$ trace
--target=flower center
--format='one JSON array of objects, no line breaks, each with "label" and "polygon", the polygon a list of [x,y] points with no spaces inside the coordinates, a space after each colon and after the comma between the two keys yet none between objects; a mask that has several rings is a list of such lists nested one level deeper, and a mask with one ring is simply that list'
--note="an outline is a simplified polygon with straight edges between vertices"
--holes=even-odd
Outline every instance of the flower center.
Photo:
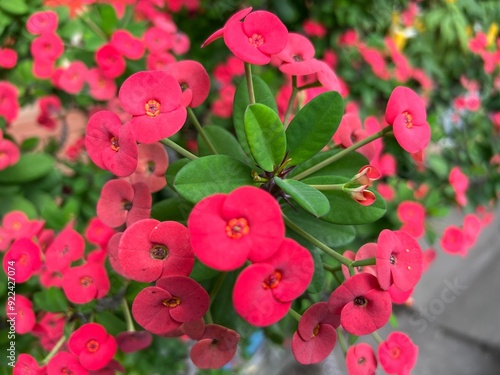
[{"label": "flower center", "polygon": [[73,371],[72,370],[67,368],[68,367],[65,367],[61,369],[61,374],[66,375],[73,375]]},{"label": "flower center", "polygon": [[226,232],[227,236],[233,239],[239,239],[248,234],[250,229],[248,222],[245,218],[234,218],[229,221],[226,226]]},{"label": "flower center", "polygon": [[273,289],[277,287],[279,283],[282,278],[282,274],[282,273],[278,270],[272,273],[263,281],[262,286],[265,289]]},{"label": "flower center", "polygon": [[365,357],[360,357],[358,360],[358,364],[362,365],[362,363],[363,365],[366,361]]},{"label": "flower center", "polygon": [[401,349],[398,347],[394,347],[390,350],[390,354],[393,359],[398,359],[401,353]]},{"label": "flower center", "polygon": [[150,117],[155,117],[160,114],[160,112],[161,104],[156,100],[152,99],[145,103],[145,107],[146,115]]},{"label": "flower center", "polygon": [[150,251],[150,254],[153,259],[162,260],[166,258],[168,254],[168,250],[165,246],[157,244],[156,243]]},{"label": "flower center", "polygon": [[298,55],[295,55],[291,58],[296,62],[302,62],[303,60],[303,58],[302,57]]},{"label": "flower center", "polygon": [[405,111],[406,112],[403,112],[404,121],[405,125],[407,128],[411,128],[413,125],[412,120],[412,116],[409,112]]},{"label": "flower center", "polygon": [[248,38],[250,44],[257,48],[257,47],[261,46],[264,42],[264,38],[262,35],[254,33],[249,39]]},{"label": "flower center", "polygon": [[155,169],[156,166],[154,161],[148,161],[147,164],[147,171],[151,173],[154,173]]},{"label": "flower center", "polygon": [[355,297],[354,301],[353,301],[356,306],[365,306],[367,304],[367,300],[363,297],[359,296],[357,297]]},{"label": "flower center", "polygon": [[118,138],[114,137],[112,137],[110,141],[111,143],[111,149],[116,152],[118,152],[120,148],[119,145]]},{"label": "flower center", "polygon": [[84,287],[88,287],[93,284],[93,280],[92,278],[88,276],[85,276],[80,279],[80,284]]},{"label": "flower center", "polygon": [[25,266],[26,265],[28,260],[28,256],[27,255],[23,253],[20,257],[18,261],[22,266]]},{"label": "flower center", "polygon": [[130,211],[132,208],[133,207],[132,202],[124,200],[123,202],[122,200],[122,206],[123,210]]},{"label": "flower center", "polygon": [[20,222],[19,221],[15,221],[12,225],[12,228],[15,230],[19,230],[21,227],[22,226]]},{"label": "flower center", "polygon": [[188,88],[189,88],[188,84],[184,82],[182,82],[181,84],[180,82],[180,87],[183,92]]},{"label": "flower center", "polygon": [[311,338],[316,337],[318,334],[320,328],[320,324],[317,324],[314,329],[312,333]]},{"label": "flower center", "polygon": [[393,265],[397,264],[396,263],[396,258],[394,254],[391,254],[390,257],[390,263]]},{"label": "flower center", "polygon": [[163,301],[162,304],[167,307],[173,308],[181,304],[181,302],[180,298],[176,297],[177,296],[172,296],[170,299],[166,300]]},{"label": "flower center", "polygon": [[96,340],[92,339],[86,343],[86,348],[88,352],[93,353],[97,351],[98,350],[100,345],[99,344]]}]

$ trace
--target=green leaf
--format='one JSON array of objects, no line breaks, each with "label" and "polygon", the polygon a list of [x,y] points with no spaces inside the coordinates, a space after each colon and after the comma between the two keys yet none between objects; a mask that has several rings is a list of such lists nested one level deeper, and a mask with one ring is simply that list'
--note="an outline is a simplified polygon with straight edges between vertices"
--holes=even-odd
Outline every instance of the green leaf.
[{"label": "green leaf", "polygon": [[40,292],[34,293],[34,301],[36,308],[35,310],[41,310],[51,312],[66,312],[68,308],[68,304],[65,296],[62,290],[54,287],[51,287]]},{"label": "green leaf", "polygon": [[177,174],[182,168],[190,162],[190,160],[186,158],[181,159],[177,160],[176,161],[170,164],[169,165],[166,174],[167,185],[171,187],[173,187],[174,181]]},{"label": "green leaf", "polygon": [[254,104],[247,107],[244,116],[244,126],[246,136],[251,153],[258,166],[267,171],[273,171],[276,166],[280,165],[286,153],[286,141],[284,128],[277,113],[265,105],[261,104]]},{"label": "green leaf", "polygon": [[38,212],[34,204],[30,201],[19,195],[14,195],[16,196],[0,197],[0,217],[11,211],[18,210],[24,212],[30,219],[34,219],[38,218]]},{"label": "green leaf", "polygon": [[398,322],[398,320],[395,314],[393,313],[391,313],[389,320],[389,324],[393,327],[391,328],[397,329],[399,325]]},{"label": "green leaf", "polygon": [[24,0],[18,0],[14,1],[10,0],[0,0],[0,9],[1,9],[8,13],[16,15],[21,15],[25,14],[29,12],[29,8],[27,4],[26,4]]},{"label": "green leaf", "polygon": [[[228,131],[220,126],[209,125],[203,127],[207,136],[215,147],[219,154],[227,155],[243,162],[247,163],[248,159],[236,138]],[[198,135],[198,151],[200,156],[204,156],[212,154],[206,143],[201,135]]]},{"label": "green leaf", "polygon": [[283,180],[276,176],[273,181],[286,193],[292,197],[303,209],[317,217],[323,216],[330,211],[330,205],[328,199],[319,191],[300,181],[287,179]]},{"label": "green leaf", "polygon": [[195,262],[194,267],[189,277],[200,283],[201,282],[212,278],[220,274],[220,272],[209,267],[208,267],[202,263],[197,259],[195,259]]},{"label": "green leaf", "polygon": [[116,28],[117,22],[117,18],[116,13],[114,9],[111,5],[105,4],[99,4],[99,12],[102,20],[100,24],[101,28],[106,34],[111,35]]},{"label": "green leaf", "polygon": [[295,116],[286,130],[286,135],[289,153],[288,157],[292,159],[291,165],[297,165],[309,159],[321,150],[331,139],[338,127],[343,114],[344,107],[342,98],[338,92],[331,91],[320,94],[304,106]]},{"label": "green leaf", "polygon": [[357,336],[352,334],[348,334],[348,343],[350,346],[355,344],[359,337],[360,336]]},{"label": "green leaf", "polygon": [[16,164],[0,171],[0,183],[9,183],[13,184],[26,183],[35,180],[44,176],[51,172],[54,167],[54,160],[50,155],[39,153],[34,153],[30,154],[26,154],[22,155]]},{"label": "green leaf", "polygon": [[[244,125],[244,114],[247,107],[250,104],[248,94],[247,84],[245,79],[242,79],[236,90],[233,106],[233,121],[237,137],[244,151],[248,155],[252,155],[247,140]],[[265,105],[278,113],[277,105],[276,104],[273,93],[264,81],[259,76],[253,76],[253,80],[254,94],[256,103],[260,103]]]},{"label": "green leaf", "polygon": [[183,167],[178,173],[174,182],[174,186],[180,195],[192,203],[196,203],[200,200],[213,194],[220,193],[229,193],[240,186],[251,185],[258,185],[254,182],[251,174],[252,170],[240,161],[225,155],[213,155],[202,157],[192,161]]},{"label": "green leaf", "polygon": [[353,241],[356,234],[355,228],[350,225],[339,225],[330,223],[314,217],[310,215],[300,208],[295,209],[287,205],[282,207],[282,211],[288,218],[292,222],[325,244],[333,248],[343,246]]},{"label": "green leaf", "polygon": [[[345,192],[340,190],[322,191],[330,203],[331,209],[327,214],[322,216],[321,220],[336,224],[355,225],[372,223],[382,217],[386,211],[386,205],[384,200],[378,192],[370,188],[369,190],[375,194],[376,198],[375,202],[369,206],[364,206],[358,203]],[[317,177],[306,178],[303,182],[312,185],[324,185],[337,184],[346,182],[346,178],[335,176],[319,176]]]},{"label": "green leaf", "polygon": [[20,147],[21,152],[28,152],[33,150],[38,146],[40,139],[37,137],[32,137],[25,139],[22,143]]},{"label": "green leaf", "polygon": [[126,331],[127,327],[125,322],[116,316],[116,314],[109,311],[99,311],[95,316],[95,322],[100,324],[106,328],[107,332],[114,336],[116,336],[118,333]]},{"label": "green leaf", "polygon": [[[346,156],[324,167],[308,176],[308,177],[319,176],[341,176],[350,178],[357,174],[360,168],[370,163],[367,158],[357,152],[353,152]],[[342,150],[334,149],[326,151],[318,153],[310,159],[300,164],[287,175],[288,178],[295,176],[336,154]]]},{"label": "green leaf", "polygon": [[151,217],[157,220],[162,221],[171,221],[186,222],[193,205],[186,200],[180,197],[175,197],[169,198],[156,203],[152,206]]},{"label": "green leaf", "polygon": [[436,175],[442,179],[447,179],[449,174],[448,167],[447,163],[446,163],[445,159],[438,155],[430,155],[427,159],[429,167]]}]

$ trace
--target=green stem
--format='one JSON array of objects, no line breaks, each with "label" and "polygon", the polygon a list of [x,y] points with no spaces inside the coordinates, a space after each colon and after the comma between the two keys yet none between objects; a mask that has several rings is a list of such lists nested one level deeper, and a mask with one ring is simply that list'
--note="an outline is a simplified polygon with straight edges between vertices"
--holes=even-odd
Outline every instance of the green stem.
[{"label": "green stem", "polygon": [[299,322],[302,316],[298,312],[291,308],[290,307],[289,313],[293,318],[297,320],[297,322]]},{"label": "green stem", "polygon": [[323,263],[323,269],[324,269],[332,273],[334,273],[340,271],[341,271],[341,267],[334,267],[327,264]]},{"label": "green stem", "polygon": [[98,36],[107,41],[109,39],[108,38],[105,33],[101,30],[88,15],[86,15],[80,18],[98,35]]},{"label": "green stem", "polygon": [[381,337],[377,331],[375,331],[371,333],[372,336],[378,344],[381,344],[383,341],[382,337]]},{"label": "green stem", "polygon": [[341,263],[347,266],[351,265],[352,261],[345,257],[339,254],[335,251],[320,241],[289,220],[287,216],[283,214],[283,217],[286,225],[297,233],[330,256]]},{"label": "green stem", "polygon": [[376,263],[376,258],[366,258],[368,259],[357,260],[359,261],[355,261],[350,265],[353,267],[358,267],[362,266],[375,265]]},{"label": "green stem", "polygon": [[165,138],[161,140],[161,144],[162,143],[169,147],[183,156],[191,160],[194,160],[198,158],[197,156],[191,153],[171,140],[167,138]]},{"label": "green stem", "polygon": [[127,327],[127,331],[131,332],[135,332],[135,328],[133,322],[128,305],[128,304],[125,298],[122,298],[122,308],[125,316]]},{"label": "green stem", "polygon": [[210,293],[210,297],[211,303],[212,304],[214,299],[215,299],[227,275],[227,272],[222,272],[218,277],[213,288],[212,289]]},{"label": "green stem", "polygon": [[342,330],[339,328],[337,328],[337,334],[342,351],[344,355],[345,357],[347,353],[347,347],[346,343]]},{"label": "green stem", "polygon": [[322,87],[322,85],[319,81],[315,81],[317,82],[310,83],[297,88],[299,92],[300,91],[301,91],[312,88]]},{"label": "green stem", "polygon": [[209,308],[206,313],[205,315],[206,319],[206,324],[213,324],[213,319],[211,313],[210,308]]},{"label": "green stem", "polygon": [[[65,342],[67,338],[64,334],[62,336],[55,345],[45,358],[43,359],[41,363],[42,365],[46,365],[54,355],[58,352]],[[74,326],[74,323],[72,323],[70,329],[70,335],[73,330]]]},{"label": "green stem", "polygon": [[300,180],[306,177],[327,166],[359,148],[379,138],[392,131],[392,127],[388,126],[380,131],[366,138],[335,154],[321,162],[310,168],[296,175],[292,178],[296,180]]},{"label": "green stem", "polygon": [[213,154],[218,154],[218,153],[215,147],[209,138],[207,134],[198,120],[192,109],[193,108],[187,107],[187,112],[189,117],[193,123],[197,131],[201,136],[205,142],[212,153]]},{"label": "green stem", "polygon": [[288,127],[289,123],[289,119],[291,115],[293,110],[293,106],[298,92],[297,85],[297,78],[296,76],[292,76],[292,91],[284,117],[284,125],[285,129]]},{"label": "green stem", "polygon": [[246,62],[244,64],[245,68],[245,72],[247,85],[248,93],[250,104],[255,104],[255,97],[253,84],[251,68],[251,64],[250,64]]},{"label": "green stem", "polygon": [[318,190],[323,191],[344,190],[343,189],[345,184],[332,184],[328,185],[308,185]]}]

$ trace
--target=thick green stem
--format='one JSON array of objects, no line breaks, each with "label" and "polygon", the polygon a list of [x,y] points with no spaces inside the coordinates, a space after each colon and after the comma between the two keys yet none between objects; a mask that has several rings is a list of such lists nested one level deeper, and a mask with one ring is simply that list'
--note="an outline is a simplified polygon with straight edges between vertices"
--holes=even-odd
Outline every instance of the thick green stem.
[{"label": "thick green stem", "polygon": [[[47,364],[50,360],[61,348],[65,342],[67,338],[64,334],[62,336],[55,345],[45,358],[43,359],[41,363],[43,366]],[[73,331],[74,326],[74,322],[73,322],[70,327],[69,334],[70,336]]]},{"label": "thick green stem", "polygon": [[123,313],[124,313],[127,326],[127,331],[132,332],[136,331],[135,330],[135,329],[132,318],[130,312],[128,304],[125,298],[122,298],[122,305]]},{"label": "thick green stem", "polygon": [[352,261],[338,253],[308,233],[288,219],[287,215],[283,215],[284,220],[286,225],[297,233],[327,254],[336,260],[343,264],[347,266],[351,265]]},{"label": "thick green stem", "polygon": [[295,100],[298,92],[297,85],[297,78],[296,76],[292,76],[292,91],[284,117],[284,125],[285,129],[287,128],[289,124],[289,120],[292,113]]},{"label": "thick green stem", "polygon": [[347,347],[346,342],[344,337],[343,332],[340,328],[337,328],[337,337],[338,337],[341,348],[344,355],[345,357],[347,353]]},{"label": "thick green stem", "polygon": [[297,320],[297,322],[299,322],[302,316],[298,312],[297,313],[294,309],[290,308],[289,313],[293,318]]},{"label": "thick green stem", "polygon": [[251,64],[250,64],[246,62],[244,64],[245,68],[245,72],[247,85],[249,100],[250,104],[255,104],[255,97],[253,84],[251,68]]},{"label": "thick green stem", "polygon": [[383,341],[382,337],[381,337],[377,331],[375,331],[371,333],[372,336],[378,344],[381,344]]},{"label": "thick green stem", "polygon": [[366,258],[368,259],[357,260],[359,261],[355,261],[350,265],[353,267],[359,267],[364,266],[375,265],[376,263],[376,258]]},{"label": "thick green stem", "polygon": [[319,81],[315,81],[317,82],[310,83],[297,88],[298,91],[301,91],[312,88],[322,87],[322,85]]},{"label": "thick green stem", "polygon": [[339,190],[343,190],[344,186],[344,184],[332,184],[328,185],[308,185],[320,191],[328,191]]},{"label": "thick green stem", "polygon": [[161,140],[161,144],[162,143],[169,147],[183,156],[191,160],[194,160],[198,158],[197,156],[191,153],[171,140],[167,138],[165,138]]},{"label": "thick green stem", "polygon": [[201,136],[205,142],[212,153],[213,154],[218,154],[218,153],[215,147],[209,138],[207,134],[198,120],[192,109],[193,108],[188,107],[187,110],[188,115],[193,123],[197,131]]},{"label": "thick green stem", "polygon": [[310,168],[296,175],[292,178],[296,180],[300,180],[312,174],[336,161],[340,159],[348,154],[369,143],[379,138],[392,131],[392,127],[389,126],[376,133],[366,138],[335,154],[321,162]]},{"label": "thick green stem", "polygon": [[341,267],[340,266],[338,267],[334,267],[327,264],[323,263],[323,269],[324,269],[332,273],[334,273],[340,271],[341,271]]}]

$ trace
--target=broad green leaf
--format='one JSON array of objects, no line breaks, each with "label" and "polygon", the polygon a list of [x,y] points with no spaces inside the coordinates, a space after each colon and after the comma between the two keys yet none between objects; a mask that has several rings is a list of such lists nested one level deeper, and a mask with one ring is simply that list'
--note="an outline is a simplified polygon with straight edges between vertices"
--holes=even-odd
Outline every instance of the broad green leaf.
[{"label": "broad green leaf", "polygon": [[[236,138],[229,131],[219,126],[209,125],[204,127],[205,132],[219,154],[227,155],[244,162],[248,162],[248,159]],[[198,135],[198,151],[200,156],[204,156],[212,154],[205,141],[201,135]]]},{"label": "broad green leaf", "polygon": [[180,197],[173,197],[160,201],[156,203],[152,206],[151,217],[157,220],[162,221],[173,221],[186,222],[190,212],[194,206],[191,203]]},{"label": "broad green leaf", "polygon": [[446,179],[447,178],[449,173],[448,166],[445,160],[445,159],[438,155],[430,155],[427,160],[429,167],[436,175],[442,179]]},{"label": "broad green leaf", "polygon": [[17,210],[25,213],[30,219],[34,219],[38,217],[38,211],[33,203],[22,196],[18,195],[10,196],[0,197],[0,217],[11,211]]},{"label": "broad green leaf", "polygon": [[8,183],[12,184],[27,183],[42,177],[51,172],[54,167],[54,159],[50,156],[46,154],[36,153],[26,154],[22,155],[16,164],[0,171],[0,183]]},{"label": "broad green leaf", "polygon": [[354,345],[358,339],[360,337],[352,334],[348,334],[348,344],[350,345]]},{"label": "broad green leaf", "polygon": [[[237,137],[245,153],[249,156],[251,155],[250,149],[247,140],[244,127],[244,114],[249,103],[250,105],[246,80],[242,79],[236,90],[233,105],[233,121]],[[253,76],[253,80],[254,94],[256,103],[260,103],[269,107],[278,113],[277,105],[276,104],[273,93],[264,81],[259,76]]]},{"label": "broad green leaf", "polygon": [[220,272],[209,267],[200,262],[197,258],[195,261],[194,267],[189,277],[200,283],[201,282],[212,278],[220,274]]},{"label": "broad green leaf", "polygon": [[297,165],[309,159],[321,150],[331,139],[340,124],[344,109],[343,100],[339,93],[331,91],[320,94],[304,106],[295,116],[287,128],[286,135],[289,152],[288,157],[292,159],[291,165]]},{"label": "broad green leaf", "polygon": [[319,191],[300,181],[287,179],[283,180],[275,176],[274,180],[276,184],[286,193],[292,197],[303,209],[317,217],[324,215],[330,211],[330,205],[328,199]]},{"label": "broad green leaf", "polygon": [[210,195],[218,193],[229,193],[238,187],[248,185],[258,185],[253,180],[251,173],[251,169],[240,161],[225,155],[213,155],[202,157],[192,161],[183,167],[178,173],[174,182],[174,186],[180,195],[192,203],[196,203],[200,200]]},{"label": "broad green leaf", "polygon": [[8,13],[16,15],[21,15],[25,14],[29,12],[29,8],[27,4],[26,4],[24,0],[0,0],[0,9],[3,10]]},{"label": "broad green leaf", "polygon": [[261,104],[254,104],[247,107],[244,117],[244,125],[246,138],[252,155],[258,166],[267,171],[271,171],[282,162],[286,152],[286,141],[284,127],[277,113],[265,105]]},{"label": "broad green leaf", "polygon": [[399,325],[398,322],[398,320],[395,314],[393,313],[391,313],[389,320],[389,324],[393,327],[391,328],[397,329]]},{"label": "broad green leaf", "polygon": [[[378,192],[370,188],[369,190],[375,194],[376,198],[375,202],[369,206],[364,206],[358,203],[346,192],[337,190],[329,191],[321,191],[329,201],[331,208],[329,212],[321,217],[321,220],[336,224],[353,225],[366,224],[374,222],[383,216],[386,211],[386,205],[384,200]],[[320,176],[303,179],[303,182],[312,185],[323,185],[336,184],[346,182],[346,178],[335,176]]]},{"label": "broad green leaf", "polygon": [[101,18],[101,28],[106,34],[111,35],[116,28],[117,22],[117,18],[116,13],[114,9],[111,5],[105,4],[99,4],[99,11]]},{"label": "broad green leaf", "polygon": [[[356,152],[352,152],[347,156],[340,159],[324,167],[308,176],[308,177],[319,176],[329,176],[333,175],[346,177],[350,178],[360,171],[358,170],[362,167],[369,164],[368,159],[362,155]],[[341,151],[337,149],[334,149],[318,153],[310,159],[300,164],[287,175],[287,179],[295,176],[325,160]]]},{"label": "broad green leaf", "polygon": [[66,312],[68,308],[68,304],[65,296],[62,290],[54,287],[51,287],[40,292],[34,293],[34,303],[36,307],[35,311],[36,310],[41,310],[51,312]]},{"label": "broad green leaf", "polygon": [[186,165],[190,162],[190,160],[186,158],[181,159],[177,160],[174,162],[169,164],[166,174],[167,185],[173,188],[173,184],[176,176],[179,171]]},{"label": "broad green leaf", "polygon": [[107,332],[113,335],[117,335],[118,333],[126,331],[127,327],[125,322],[116,316],[116,314],[110,311],[99,311],[95,316],[95,322],[100,324],[106,328]]},{"label": "broad green leaf", "polygon": [[288,205],[282,205],[282,211],[288,218],[288,219],[323,243],[333,248],[345,245],[353,241],[356,234],[355,228],[350,225],[340,225],[329,223],[310,215],[300,208],[293,208]]}]

